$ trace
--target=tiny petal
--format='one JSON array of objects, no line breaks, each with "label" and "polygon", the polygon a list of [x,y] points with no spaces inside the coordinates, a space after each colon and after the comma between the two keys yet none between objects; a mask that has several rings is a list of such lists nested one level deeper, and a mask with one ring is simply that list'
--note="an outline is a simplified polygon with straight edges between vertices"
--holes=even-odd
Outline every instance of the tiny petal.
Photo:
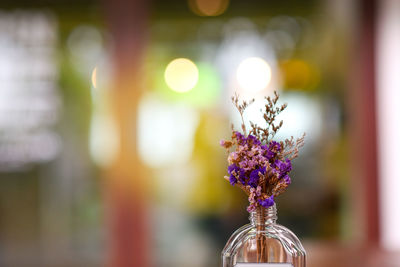
[{"label": "tiny petal", "polygon": [[238,156],[237,152],[231,152],[228,157],[228,161],[231,162],[237,161],[238,160]]},{"label": "tiny petal", "polygon": [[223,140],[220,140],[220,146],[227,148],[230,148],[232,146],[232,142]]},{"label": "tiny petal", "polygon": [[250,174],[249,181],[249,185],[254,188],[256,188],[258,186],[259,178],[259,169],[257,169],[253,170]]},{"label": "tiny petal", "polygon": [[254,145],[260,145],[261,143],[255,136],[251,135],[248,136],[246,141],[251,144]]},{"label": "tiny petal", "polygon": [[261,186],[257,186],[256,193],[257,196],[260,196],[261,194],[262,189]]},{"label": "tiny petal", "polygon": [[237,179],[236,178],[232,173],[229,178],[229,181],[232,186],[233,186],[237,183]]},{"label": "tiny petal", "polygon": [[252,204],[248,206],[247,210],[248,212],[252,212],[255,211],[256,208],[254,204]]},{"label": "tiny petal", "polygon": [[265,208],[267,208],[273,206],[275,202],[274,201],[274,197],[272,194],[269,198],[262,200],[258,200],[258,203]]},{"label": "tiny petal", "polygon": [[228,166],[228,173],[230,174],[234,171],[238,170],[240,168],[234,164],[232,164]]},{"label": "tiny petal", "polygon": [[291,177],[290,179],[289,175],[286,174],[283,178],[285,182],[287,185],[291,184]]}]

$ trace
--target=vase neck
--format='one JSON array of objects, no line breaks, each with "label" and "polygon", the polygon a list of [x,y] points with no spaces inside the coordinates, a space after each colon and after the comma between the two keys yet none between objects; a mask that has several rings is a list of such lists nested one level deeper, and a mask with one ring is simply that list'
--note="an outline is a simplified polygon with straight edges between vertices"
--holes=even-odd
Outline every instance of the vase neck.
[{"label": "vase neck", "polygon": [[274,204],[274,205],[268,208],[261,207],[257,207],[255,211],[251,212],[249,218],[251,223],[254,225],[271,224],[276,223],[277,217],[277,213],[276,204]]}]

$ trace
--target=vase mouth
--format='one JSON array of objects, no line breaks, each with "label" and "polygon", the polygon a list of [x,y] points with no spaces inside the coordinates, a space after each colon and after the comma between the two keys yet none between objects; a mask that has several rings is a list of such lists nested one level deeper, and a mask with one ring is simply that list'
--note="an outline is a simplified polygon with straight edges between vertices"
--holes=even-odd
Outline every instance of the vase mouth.
[{"label": "vase mouth", "polygon": [[273,205],[267,208],[261,207],[257,207],[254,211],[250,212],[250,214],[249,218],[251,223],[257,225],[275,223],[277,219],[277,210],[275,202]]}]

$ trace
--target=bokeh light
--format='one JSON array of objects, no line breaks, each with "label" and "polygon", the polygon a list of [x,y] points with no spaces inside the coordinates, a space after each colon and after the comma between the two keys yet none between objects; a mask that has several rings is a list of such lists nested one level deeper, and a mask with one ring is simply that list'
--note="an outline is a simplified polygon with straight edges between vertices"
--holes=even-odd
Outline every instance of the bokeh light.
[{"label": "bokeh light", "polygon": [[284,87],[288,89],[306,89],[310,90],[315,88],[320,82],[320,77],[319,70],[315,67],[309,63],[303,60],[297,59],[293,59],[282,62],[280,65],[281,71],[283,77]]},{"label": "bokeh light", "polygon": [[120,148],[120,141],[117,130],[117,126],[113,118],[105,112],[94,111],[93,114],[90,125],[89,152],[93,162],[99,166],[106,167],[111,165],[115,160]]},{"label": "bokeh light", "polygon": [[95,26],[91,25],[81,25],[74,28],[69,35],[66,41],[67,48],[69,53],[69,59],[75,70],[79,72],[84,78],[88,77],[92,74],[93,66],[97,65],[100,60],[105,57],[106,53],[104,45],[104,40],[101,32],[99,28]]},{"label": "bokeh light", "polygon": [[201,108],[201,109],[214,107],[217,103],[222,92],[222,86],[223,82],[220,73],[216,66],[207,62],[196,61],[196,66],[198,70],[199,74],[198,80],[194,88],[184,93],[178,93],[170,88],[166,83],[164,75],[165,71],[165,67],[161,65],[156,65],[153,67],[154,75],[148,78],[150,81],[148,86],[154,88],[154,91],[165,99],[172,102],[183,102],[197,108]]},{"label": "bokeh light", "polygon": [[138,128],[138,147],[139,155],[145,164],[155,168],[185,163],[189,160],[192,155],[194,134],[198,123],[198,114],[192,107],[181,102],[171,103],[163,99],[156,95],[146,94],[141,100],[139,105]]},{"label": "bokeh light", "polygon": [[222,14],[225,12],[229,5],[229,0],[189,0],[189,6],[192,11],[196,14],[200,16],[217,16]]},{"label": "bokeh light", "polygon": [[172,90],[177,92],[182,93],[189,91],[195,87],[198,81],[199,76],[199,72],[197,67],[191,60],[184,58],[179,58],[170,62],[167,67],[164,74],[165,82]]},{"label": "bokeh light", "polygon": [[93,87],[96,88],[97,88],[97,67],[93,69],[91,78]]},{"label": "bokeh light", "polygon": [[271,80],[271,69],[268,63],[264,60],[260,58],[256,57],[252,57],[244,60],[239,64],[236,74],[238,83],[243,89],[254,92],[258,92],[266,88],[269,84]]}]

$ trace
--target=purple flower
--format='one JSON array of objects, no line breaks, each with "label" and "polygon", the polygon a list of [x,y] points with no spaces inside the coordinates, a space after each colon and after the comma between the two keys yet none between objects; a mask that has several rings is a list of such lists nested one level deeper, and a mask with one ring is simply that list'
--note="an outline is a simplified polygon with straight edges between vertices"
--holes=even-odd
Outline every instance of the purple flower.
[{"label": "purple flower", "polygon": [[249,183],[248,183],[251,187],[256,188],[258,184],[259,180],[258,169],[253,170],[250,174]]},{"label": "purple flower", "polygon": [[291,161],[288,159],[287,158],[284,162],[279,160],[274,161],[274,165],[272,171],[277,175],[279,179],[283,179],[288,186],[291,182],[291,180],[288,174],[292,169]]},{"label": "purple flower", "polygon": [[261,145],[260,139],[259,141],[255,136],[251,135],[249,135],[246,140],[248,144],[249,143],[256,145]]},{"label": "purple flower", "polygon": [[267,150],[265,152],[265,157],[269,160],[270,160],[275,157],[275,153],[270,150],[267,148]]},{"label": "purple flower", "polygon": [[237,179],[236,178],[232,173],[229,178],[229,181],[232,186],[233,186],[237,183]]},{"label": "purple flower", "polygon": [[257,165],[257,163],[254,159],[252,160],[248,160],[247,165],[248,167],[252,169],[253,168]]},{"label": "purple flower", "polygon": [[266,145],[261,145],[261,147],[263,150],[267,150],[268,148],[268,146]]},{"label": "purple flower", "polygon": [[275,165],[278,169],[281,174],[285,174],[291,171],[292,169],[291,161],[288,159],[286,159],[285,162],[278,160],[275,161]]},{"label": "purple flower", "polygon": [[[245,171],[241,168],[236,165],[236,164],[232,164],[228,166],[228,172],[230,175],[230,183],[233,185],[237,183],[237,178],[243,184],[245,184]],[[238,178],[236,177],[239,176]]]},{"label": "purple flower", "polygon": [[230,174],[230,178],[229,179],[230,183],[232,186],[236,184],[237,183],[237,179],[233,173],[233,172],[237,172],[241,169],[239,167],[234,164],[232,164],[228,166],[228,173]]},{"label": "purple flower", "polygon": [[275,202],[274,201],[274,197],[272,194],[269,198],[262,200],[258,200],[258,203],[265,208],[267,208],[273,206]]},{"label": "purple flower", "polygon": [[239,167],[244,169],[245,168],[249,167],[248,166],[248,160],[246,159],[242,159],[239,163]]},{"label": "purple flower", "polygon": [[233,164],[232,164],[228,166],[228,173],[230,173],[230,174],[234,171],[238,170],[239,168],[237,165]]},{"label": "purple flower", "polygon": [[279,143],[275,141],[271,141],[269,144],[269,150],[275,153],[275,154],[281,150],[281,147],[280,143]]},{"label": "purple flower", "polygon": [[286,174],[283,178],[285,182],[287,185],[291,184],[291,180],[288,174]]},{"label": "purple flower", "polygon": [[243,145],[245,143],[246,139],[240,132],[236,131],[234,131],[233,134],[233,138],[237,140],[237,142],[239,145]]},{"label": "purple flower", "polygon": [[275,141],[271,141],[268,146],[266,145],[261,146],[261,147],[264,151],[264,156],[269,160],[273,159],[276,155],[281,149],[281,144]]},{"label": "purple flower", "polygon": [[258,168],[254,170],[250,173],[249,181],[248,183],[251,187],[256,188],[258,186],[259,180],[260,178],[259,173],[265,174],[266,170],[266,168],[264,167],[262,168]]}]

